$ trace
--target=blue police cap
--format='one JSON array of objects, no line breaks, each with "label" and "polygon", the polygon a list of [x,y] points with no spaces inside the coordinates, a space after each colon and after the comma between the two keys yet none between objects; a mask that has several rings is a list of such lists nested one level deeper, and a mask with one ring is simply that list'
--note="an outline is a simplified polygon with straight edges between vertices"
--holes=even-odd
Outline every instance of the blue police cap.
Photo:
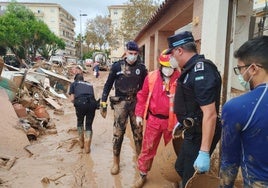
[{"label": "blue police cap", "polygon": [[136,42],[132,41],[129,41],[126,45],[127,50],[136,51],[138,52],[139,50],[139,48]]},{"label": "blue police cap", "polygon": [[192,33],[188,31],[183,31],[185,32],[181,32],[177,34],[173,35],[169,37],[168,37],[167,41],[168,39],[168,44],[169,48],[166,52],[165,54],[170,54],[172,50],[176,47],[180,46],[189,42],[194,42],[194,39]]}]

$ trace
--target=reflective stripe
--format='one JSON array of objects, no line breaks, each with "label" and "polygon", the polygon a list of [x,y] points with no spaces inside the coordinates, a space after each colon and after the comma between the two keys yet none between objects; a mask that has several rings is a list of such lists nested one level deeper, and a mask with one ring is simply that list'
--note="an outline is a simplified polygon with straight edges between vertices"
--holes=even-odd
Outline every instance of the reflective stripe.
[{"label": "reflective stripe", "polygon": [[[174,82],[170,84],[169,105],[169,115],[168,120],[169,118],[168,125],[168,130],[171,131],[172,131],[174,127],[177,122],[177,119],[175,114],[174,113],[174,99],[176,88],[177,83],[175,79]],[[152,95],[153,90],[155,82],[157,78],[158,72],[158,70],[154,70],[156,71],[149,72],[148,74],[148,78],[149,94],[146,103],[144,114],[144,118],[145,120],[148,112],[148,111],[150,100],[150,99]]]},{"label": "reflective stripe", "polygon": [[174,127],[177,122],[177,118],[175,114],[174,113],[174,100],[175,94],[177,83],[176,79],[172,84],[171,82],[170,90],[169,111],[169,115],[168,130],[171,131],[172,131]]},{"label": "reflective stripe", "polygon": [[253,110],[251,115],[248,121],[245,126],[242,130],[242,131],[246,130],[246,129],[249,125],[257,109],[257,108],[259,105],[266,92],[268,88],[268,84],[266,84],[266,86],[262,94],[255,107]]},{"label": "reflective stripe", "polygon": [[148,75],[148,79],[149,93],[146,103],[144,114],[144,117],[143,117],[145,120],[148,112],[149,104],[152,93],[156,79],[157,79],[157,74],[158,70],[154,70],[156,71],[149,72]]}]

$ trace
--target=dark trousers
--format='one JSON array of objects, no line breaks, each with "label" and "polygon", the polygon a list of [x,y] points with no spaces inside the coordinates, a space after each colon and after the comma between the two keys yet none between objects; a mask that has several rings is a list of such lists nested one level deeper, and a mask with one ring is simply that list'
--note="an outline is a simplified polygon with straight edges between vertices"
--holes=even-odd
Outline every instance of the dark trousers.
[{"label": "dark trousers", "polygon": [[92,108],[89,103],[85,103],[87,104],[82,104],[75,106],[77,119],[77,127],[83,127],[84,125],[84,120],[86,117],[85,126],[85,130],[88,131],[92,131],[92,125],[95,115],[95,108]]},{"label": "dark trousers", "polygon": [[136,121],[136,117],[134,113],[135,109],[136,101],[125,101],[123,100],[118,103],[113,105],[114,109],[114,116],[113,143],[113,152],[114,156],[119,156],[120,154],[126,128],[128,117],[130,122],[130,123],[134,141],[137,156],[140,154],[142,142],[143,135],[142,131],[142,127],[137,125]]},{"label": "dark trousers", "polygon": [[[193,165],[198,155],[199,149],[200,151],[201,141],[201,135],[196,135],[189,139],[184,139],[180,150],[179,154],[175,163],[175,169],[180,176],[181,176],[183,186],[184,188],[187,182],[193,175],[195,171]],[[212,143],[210,151],[210,155],[212,154],[221,136],[221,126],[219,122],[216,127],[215,134]]]},{"label": "dark trousers", "polygon": [[196,139],[198,140],[184,140],[181,147],[180,152],[177,158],[175,165],[175,169],[180,176],[181,176],[183,186],[184,188],[187,182],[192,176],[194,174],[195,170],[193,166],[194,162],[196,159],[197,158],[201,143],[201,139]]}]

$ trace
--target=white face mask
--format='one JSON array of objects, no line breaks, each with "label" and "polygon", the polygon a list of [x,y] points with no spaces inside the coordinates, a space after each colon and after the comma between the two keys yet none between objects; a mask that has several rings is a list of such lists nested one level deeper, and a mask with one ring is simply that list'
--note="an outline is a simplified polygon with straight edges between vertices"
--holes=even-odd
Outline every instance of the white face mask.
[{"label": "white face mask", "polygon": [[249,82],[245,81],[242,75],[240,75],[242,74],[238,75],[238,79],[240,83],[244,88],[244,89],[249,90],[250,89],[250,85]]},{"label": "white face mask", "polygon": [[238,75],[238,79],[240,83],[246,90],[250,90],[250,82],[253,77],[253,76],[250,77],[248,81],[245,81],[244,77],[243,77],[249,69],[251,67],[249,66],[245,72],[241,75],[242,74]]},{"label": "white face mask", "polygon": [[170,61],[169,61],[171,65],[172,68],[178,68],[178,63],[176,59],[172,56],[170,57]]},{"label": "white face mask", "polygon": [[127,57],[127,59],[128,63],[132,64],[133,63],[137,60],[137,56],[139,55],[130,55],[130,53]]},{"label": "white face mask", "polygon": [[162,67],[161,72],[162,72],[164,76],[169,77],[173,74],[174,70],[173,68],[169,67]]}]

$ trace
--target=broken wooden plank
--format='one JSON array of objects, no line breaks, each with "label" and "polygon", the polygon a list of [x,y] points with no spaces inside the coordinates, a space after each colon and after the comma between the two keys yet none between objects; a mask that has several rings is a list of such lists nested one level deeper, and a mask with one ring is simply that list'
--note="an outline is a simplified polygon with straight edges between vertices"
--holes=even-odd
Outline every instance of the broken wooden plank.
[{"label": "broken wooden plank", "polygon": [[47,102],[53,107],[58,110],[62,109],[62,106],[58,104],[55,100],[52,99],[54,98],[49,97],[48,98],[44,98],[45,101]]}]

